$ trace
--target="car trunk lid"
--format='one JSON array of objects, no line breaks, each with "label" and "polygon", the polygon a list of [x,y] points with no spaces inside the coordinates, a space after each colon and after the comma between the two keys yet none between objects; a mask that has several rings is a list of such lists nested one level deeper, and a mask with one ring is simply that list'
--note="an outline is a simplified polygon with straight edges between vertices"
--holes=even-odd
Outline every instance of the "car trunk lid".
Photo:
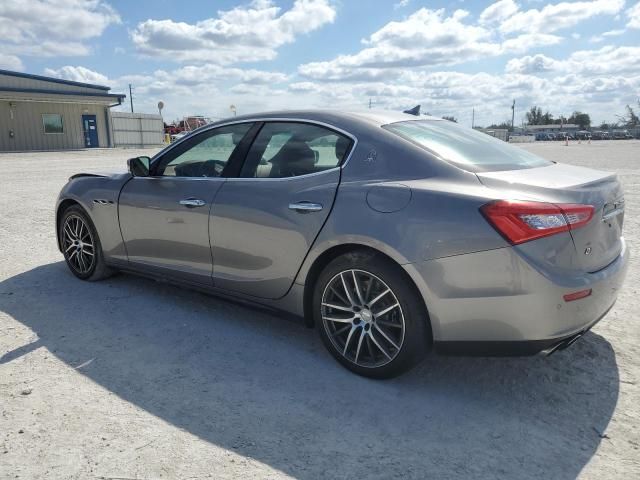
[{"label": "car trunk lid", "polygon": [[622,248],[621,238],[624,215],[624,201],[622,187],[615,173],[604,172],[582,167],[560,164],[554,164],[546,167],[494,172],[476,173],[479,179],[485,186],[507,192],[507,196],[513,199],[538,201],[554,203],[567,203],[593,205],[595,214],[589,223],[570,232],[576,249],[576,268],[589,272],[593,272],[604,268],[617,258]]}]

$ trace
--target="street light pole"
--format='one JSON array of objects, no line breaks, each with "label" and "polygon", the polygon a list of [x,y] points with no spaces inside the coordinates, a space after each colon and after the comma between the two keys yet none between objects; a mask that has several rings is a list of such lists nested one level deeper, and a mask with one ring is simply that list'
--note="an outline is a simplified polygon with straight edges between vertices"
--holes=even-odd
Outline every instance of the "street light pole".
[{"label": "street light pole", "polygon": [[514,98],[512,105],[511,110],[512,108],[512,131],[514,131],[514,127],[515,111],[515,100]]}]

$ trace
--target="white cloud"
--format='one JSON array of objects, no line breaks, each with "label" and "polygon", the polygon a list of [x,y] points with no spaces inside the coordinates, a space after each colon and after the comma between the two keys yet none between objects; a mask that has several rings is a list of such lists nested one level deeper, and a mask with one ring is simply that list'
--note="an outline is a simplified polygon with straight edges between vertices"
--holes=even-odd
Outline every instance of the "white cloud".
[{"label": "white cloud", "polygon": [[219,64],[230,64],[242,62],[268,60],[275,58],[279,47],[294,41],[297,36],[316,30],[325,24],[334,22],[336,13],[335,8],[326,0],[295,0],[291,8],[283,12],[270,0],[255,0],[247,7],[237,7],[230,10],[217,12],[217,17],[204,20],[191,24],[169,20],[154,20],[150,19],[138,24],[131,34],[132,40],[139,52],[146,55],[181,61],[197,63],[213,62]]},{"label": "white cloud", "polygon": [[393,7],[395,9],[399,9],[408,6],[411,1],[412,0],[400,0],[400,1],[394,4]]},{"label": "white cloud", "polygon": [[501,50],[495,53],[519,53],[527,51],[534,47],[555,45],[561,43],[562,37],[556,35],[539,33],[525,33],[515,37],[504,40],[501,46]]},{"label": "white cloud", "polygon": [[640,1],[632,7],[626,11],[627,17],[629,18],[629,22],[627,24],[628,28],[640,29]]},{"label": "white cloud", "polygon": [[[507,64],[505,69],[506,73],[538,74],[551,72],[591,78],[598,76],[605,76],[640,75],[640,47],[631,46],[613,46],[609,45],[596,50],[584,50],[576,51],[563,60],[554,59],[542,54],[511,59]],[[601,60],[606,57],[606,62]]]},{"label": "white cloud", "polygon": [[595,0],[591,1],[565,2],[547,5],[541,9],[532,9],[518,12],[508,18],[500,26],[501,33],[526,32],[534,32],[549,33],[575,26],[583,20],[602,15],[614,15],[621,11],[624,5],[624,0]]},{"label": "white cloud", "polygon": [[99,37],[109,25],[120,22],[119,16],[109,4],[100,0],[3,0],[0,4],[0,49],[5,55],[56,56],[77,56],[89,54],[90,50],[87,40]]},{"label": "white cloud", "polygon": [[518,5],[512,0],[499,0],[488,7],[481,13],[479,20],[481,24],[492,24],[502,22],[517,12],[519,9]]},{"label": "white cloud", "polygon": [[332,60],[307,63],[299,66],[298,73],[309,79],[337,81],[379,81],[396,77],[398,73],[393,69],[429,67],[440,65],[451,65],[504,54],[522,53],[535,47],[555,45],[562,41],[562,37],[548,33],[528,32],[497,38],[495,28],[485,28],[484,24],[499,21],[511,15],[518,8],[515,3],[503,0],[488,7],[481,15],[482,25],[468,22],[469,12],[460,9],[447,16],[445,9],[433,10],[421,8],[403,20],[389,22],[362,42],[366,47],[354,54],[338,56]]},{"label": "white cloud", "polygon": [[577,51],[571,54],[567,60],[561,63],[564,70],[568,72],[579,74],[589,77],[595,75],[611,75],[619,77],[626,74],[634,75],[640,75],[640,46],[606,46],[596,50],[587,50]]},{"label": "white cloud", "polygon": [[127,85],[132,83],[135,110],[145,112],[155,112],[158,100],[162,100],[166,105],[165,113],[170,117],[188,114],[215,112],[220,115],[228,115],[227,107],[230,103],[241,103],[245,110],[249,104],[256,110],[280,107],[284,102],[277,104],[287,93],[285,84],[290,80],[289,76],[280,72],[224,67],[213,64],[206,65],[190,65],[171,70],[160,69],[150,73],[127,75],[116,78],[109,78],[105,75],[82,66],[65,66],[57,69],[47,68],[43,71],[46,75],[69,80],[110,86],[113,92],[129,94]]},{"label": "white cloud", "polygon": [[263,71],[259,70],[222,67],[213,64],[198,66],[186,66],[170,71],[159,70],[153,73],[155,78],[164,81],[170,82],[176,85],[192,87],[216,82],[227,81],[239,82],[244,84],[261,85],[266,85],[282,83],[288,80],[288,76],[278,72]]},{"label": "white cloud", "polygon": [[108,85],[109,79],[104,75],[82,66],[65,66],[57,69],[46,68],[44,74],[50,76],[57,78],[86,83],[104,85]]},{"label": "white cloud", "polygon": [[555,60],[542,54],[537,54],[533,56],[527,56],[520,58],[511,59],[507,64],[505,68],[506,72],[510,73],[529,74],[537,74],[551,71],[557,68]]},{"label": "white cloud", "polygon": [[0,69],[11,70],[16,71],[20,71],[24,70],[24,66],[21,60],[17,56],[0,53]]},{"label": "white cloud", "polygon": [[342,55],[330,61],[309,63],[300,66],[299,71],[302,75],[311,78],[341,79],[350,78],[356,80],[366,76],[377,80],[381,74],[374,69],[423,66],[460,63],[471,59],[495,55],[501,46],[491,41],[489,31],[482,27],[467,24],[463,22],[469,13],[463,10],[457,10],[448,17],[444,9],[432,10],[421,8],[404,20],[390,22],[363,41],[365,48],[353,55]]},{"label": "white cloud", "polygon": [[605,37],[619,36],[624,34],[627,31],[623,29],[614,29],[616,30],[611,30],[603,33],[602,36]]}]

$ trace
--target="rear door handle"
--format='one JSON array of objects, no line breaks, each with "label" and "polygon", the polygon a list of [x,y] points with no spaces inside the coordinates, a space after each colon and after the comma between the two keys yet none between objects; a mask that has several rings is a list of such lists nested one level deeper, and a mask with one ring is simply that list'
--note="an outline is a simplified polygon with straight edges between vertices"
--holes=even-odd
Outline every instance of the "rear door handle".
[{"label": "rear door handle", "polygon": [[205,201],[198,199],[191,198],[187,199],[179,200],[179,204],[185,206],[189,208],[204,206],[206,203]]},{"label": "rear door handle", "polygon": [[289,204],[289,209],[302,213],[318,211],[321,211],[323,208],[322,204],[303,201],[304,202],[293,203]]}]

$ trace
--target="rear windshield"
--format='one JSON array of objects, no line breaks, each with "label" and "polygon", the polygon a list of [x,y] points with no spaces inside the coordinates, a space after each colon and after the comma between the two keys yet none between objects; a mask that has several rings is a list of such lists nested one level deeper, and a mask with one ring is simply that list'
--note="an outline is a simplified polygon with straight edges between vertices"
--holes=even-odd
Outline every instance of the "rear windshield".
[{"label": "rear windshield", "polygon": [[522,149],[508,144],[487,134],[468,128],[462,127],[454,122],[443,120],[417,120],[401,122],[385,125],[384,128],[434,153],[440,157],[468,171],[478,172],[524,169],[551,165],[552,163]]}]

